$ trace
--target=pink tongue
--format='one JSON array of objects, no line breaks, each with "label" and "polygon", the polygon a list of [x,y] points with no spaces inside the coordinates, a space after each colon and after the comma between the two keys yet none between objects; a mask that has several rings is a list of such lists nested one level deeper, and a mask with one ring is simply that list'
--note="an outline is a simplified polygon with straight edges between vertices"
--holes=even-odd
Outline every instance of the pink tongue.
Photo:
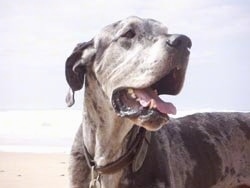
[{"label": "pink tongue", "polygon": [[[164,102],[151,88],[147,88],[145,89],[134,89],[135,94],[139,99],[140,104],[144,107],[146,107],[150,106],[151,103],[154,103],[154,107],[159,111],[162,113],[167,114],[171,114],[175,115],[177,110],[176,111],[176,107],[173,104],[168,102]],[[155,102],[152,102],[153,101]]]}]

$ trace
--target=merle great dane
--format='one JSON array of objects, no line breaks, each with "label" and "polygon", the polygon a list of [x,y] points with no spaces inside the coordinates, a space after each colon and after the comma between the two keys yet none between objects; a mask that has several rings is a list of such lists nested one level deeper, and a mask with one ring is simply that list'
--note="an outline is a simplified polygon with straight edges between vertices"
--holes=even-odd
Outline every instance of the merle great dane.
[{"label": "merle great dane", "polygon": [[176,119],[169,118],[168,114],[176,114],[176,108],[172,103],[163,101],[158,95],[162,94],[175,95],[179,93],[183,84],[192,42],[186,35],[169,34],[167,28],[159,22],[151,19],[143,19],[136,17],[130,17],[107,26],[89,42],[78,44],[66,62],[66,78],[70,88],[66,100],[69,106],[74,105],[74,92],[84,87],[83,119],[72,146],[70,172],[70,180],[72,188],[160,188],[250,188],[250,113],[199,113]]}]

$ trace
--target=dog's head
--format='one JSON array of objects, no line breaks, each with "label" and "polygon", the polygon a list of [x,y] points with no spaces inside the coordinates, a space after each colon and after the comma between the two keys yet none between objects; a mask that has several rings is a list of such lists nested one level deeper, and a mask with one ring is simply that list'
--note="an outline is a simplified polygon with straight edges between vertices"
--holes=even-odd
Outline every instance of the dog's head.
[{"label": "dog's head", "polygon": [[[78,45],[66,62],[66,78],[73,92],[82,88],[83,84],[84,74],[89,70],[93,72],[103,91],[107,95],[114,110],[120,116],[129,118],[138,125],[144,127],[149,130],[157,130],[169,119],[168,114],[176,114],[176,107],[171,103],[165,102],[157,96],[163,94],[175,95],[179,93],[183,85],[186,70],[191,46],[191,40],[187,37],[183,35],[174,35],[168,34],[167,28],[159,22],[151,19],[143,19],[136,17],[130,17],[126,19],[107,26],[92,40],[89,42]],[[71,93],[68,98],[69,105],[73,105],[74,101]]]}]

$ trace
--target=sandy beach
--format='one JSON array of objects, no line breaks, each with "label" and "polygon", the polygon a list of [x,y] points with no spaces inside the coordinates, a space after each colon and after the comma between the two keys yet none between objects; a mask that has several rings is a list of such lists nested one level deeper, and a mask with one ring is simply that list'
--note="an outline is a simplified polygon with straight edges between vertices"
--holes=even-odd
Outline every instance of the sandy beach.
[{"label": "sandy beach", "polygon": [[[47,110],[43,111],[0,111],[0,188],[69,188],[68,171],[68,165],[70,149],[74,139],[75,134],[81,121],[81,111],[73,110]],[[181,116],[192,113],[191,111],[185,112],[179,112],[178,116]]]},{"label": "sandy beach", "polygon": [[57,187],[64,188],[69,187],[68,174],[68,165],[69,155],[65,154],[57,154],[59,153],[51,154],[44,154],[22,153],[14,153],[0,152],[0,187],[3,188],[53,188]]}]

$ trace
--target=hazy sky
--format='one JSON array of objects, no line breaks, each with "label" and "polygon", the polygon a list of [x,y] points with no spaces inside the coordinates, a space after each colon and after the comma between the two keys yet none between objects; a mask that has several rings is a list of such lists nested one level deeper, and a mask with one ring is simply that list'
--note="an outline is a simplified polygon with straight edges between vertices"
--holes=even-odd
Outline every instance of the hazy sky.
[{"label": "hazy sky", "polygon": [[[198,1],[192,0],[143,0],[139,1],[131,0],[112,1],[104,0],[72,0],[68,1],[54,0],[18,0],[6,1],[0,0],[0,109],[51,109],[66,108],[65,97],[68,87],[65,80],[64,71],[65,60],[70,54],[77,43],[90,40],[100,29],[106,25],[131,15],[135,15],[146,18],[152,18],[160,21],[168,26],[170,33],[180,33],[188,35],[192,39],[193,45],[186,80],[183,90],[178,96],[172,97],[166,96],[167,100],[173,102],[179,110],[200,109],[205,108],[219,110],[229,109],[234,110],[250,110],[250,1],[238,0],[239,1],[221,0]],[[79,93],[74,108],[81,108],[82,100]]]}]

